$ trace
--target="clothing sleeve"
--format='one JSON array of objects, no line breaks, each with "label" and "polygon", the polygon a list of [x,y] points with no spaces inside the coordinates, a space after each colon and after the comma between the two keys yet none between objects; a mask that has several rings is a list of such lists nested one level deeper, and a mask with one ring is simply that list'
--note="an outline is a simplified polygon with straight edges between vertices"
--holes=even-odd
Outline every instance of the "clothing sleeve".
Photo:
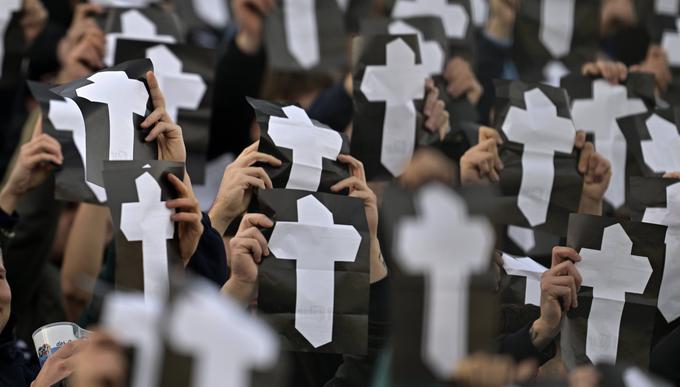
[{"label": "clothing sleeve", "polygon": [[237,155],[250,144],[250,128],[255,116],[253,110],[247,102],[246,97],[255,97],[259,96],[262,80],[265,73],[266,57],[263,47],[254,55],[244,54],[235,43],[235,39],[231,39],[224,54],[218,61],[216,69],[210,133],[211,139],[208,150],[208,160],[212,160],[221,155],[230,152]]},{"label": "clothing sleeve", "polygon": [[483,94],[477,106],[481,124],[490,125],[489,119],[495,98],[495,91],[494,80],[504,78],[505,67],[512,61],[511,53],[512,51],[512,42],[493,39],[483,32],[479,34],[477,41],[478,53],[478,59],[476,69],[476,74],[478,79],[484,90]]},{"label": "clothing sleeve", "polygon": [[210,219],[208,215],[203,212],[202,222],[204,230],[199,241],[198,247],[194,254],[190,259],[186,269],[205,278],[221,287],[227,281],[228,275],[227,259],[226,252],[222,238],[216,230],[212,227]]},{"label": "clothing sleeve", "polygon": [[511,355],[514,360],[518,362],[529,359],[535,359],[542,365],[554,357],[556,353],[556,346],[554,338],[546,348],[541,351],[535,348],[531,340],[530,331],[531,323],[516,332],[502,336],[498,339],[499,343],[499,353]]},{"label": "clothing sleeve", "polygon": [[366,356],[343,356],[343,362],[338,368],[334,377],[324,385],[327,387],[348,387],[353,386],[360,387],[370,385],[377,361],[385,346],[388,337],[389,325],[389,291],[390,287],[389,277],[370,285],[370,299],[368,337],[368,347]]},{"label": "clothing sleeve", "polygon": [[680,385],[680,369],[678,366],[678,360],[680,357],[680,325],[660,341],[651,351],[649,370],[658,376],[662,377],[676,385]]},{"label": "clothing sleeve", "polygon": [[333,129],[339,132],[343,132],[352,121],[353,113],[353,102],[352,98],[345,89],[343,84],[340,83],[332,87],[321,92],[312,104],[308,110],[309,117],[329,126]]}]

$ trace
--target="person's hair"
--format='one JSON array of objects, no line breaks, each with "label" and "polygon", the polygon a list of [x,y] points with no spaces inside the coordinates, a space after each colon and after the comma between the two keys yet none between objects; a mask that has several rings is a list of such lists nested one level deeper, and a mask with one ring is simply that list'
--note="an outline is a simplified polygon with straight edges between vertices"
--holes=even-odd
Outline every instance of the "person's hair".
[{"label": "person's hair", "polygon": [[261,94],[263,99],[274,101],[298,101],[299,97],[307,93],[328,88],[332,86],[334,82],[333,77],[325,73],[311,72],[288,72],[273,70],[269,70],[266,74],[264,80]]}]

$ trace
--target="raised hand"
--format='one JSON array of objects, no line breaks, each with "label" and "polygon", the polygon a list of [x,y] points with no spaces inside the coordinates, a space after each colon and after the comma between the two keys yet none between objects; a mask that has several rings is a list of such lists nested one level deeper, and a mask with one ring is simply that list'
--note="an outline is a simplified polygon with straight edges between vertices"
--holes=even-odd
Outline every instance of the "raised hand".
[{"label": "raised hand", "polygon": [[602,216],[604,196],[612,176],[611,166],[610,162],[601,155],[595,152],[594,146],[591,142],[587,142],[583,131],[578,131],[576,136],[575,147],[581,150],[581,154],[579,158],[578,167],[579,172],[584,175],[584,180],[578,213],[581,213]]},{"label": "raised hand", "polygon": [[234,19],[239,28],[239,32],[236,38],[236,42],[240,49],[246,53],[252,54],[258,51],[262,44],[264,19],[269,12],[276,6],[275,0],[233,0],[232,5]]},{"label": "raised hand", "polygon": [[448,82],[447,92],[455,98],[464,96],[475,106],[481,97],[483,92],[483,88],[477,79],[471,66],[467,60],[460,57],[454,57],[447,63],[444,74],[444,77]]},{"label": "raised hand", "polygon": [[178,198],[166,202],[166,207],[178,211],[170,217],[173,221],[178,223],[178,234],[180,254],[184,266],[186,266],[196,250],[204,229],[202,222],[202,216],[199,203],[190,187],[183,182],[175,175],[169,174],[168,179],[178,192]]},{"label": "raised hand", "polygon": [[598,59],[597,61],[584,64],[581,69],[582,75],[591,76],[600,76],[610,83],[615,85],[627,80],[628,70],[624,64],[620,62],[615,62],[610,60]]},{"label": "raised hand", "polygon": [[425,105],[423,111],[426,119],[425,126],[430,131],[439,133],[441,140],[450,131],[449,114],[445,107],[445,103],[439,97],[439,90],[431,79],[427,79],[426,84],[427,93]]},{"label": "raised hand", "polygon": [[181,127],[174,122],[167,112],[165,103],[165,99],[158,82],[153,72],[149,71],[146,75],[154,110],[141,124],[141,127],[145,129],[152,128],[145,139],[146,142],[157,141],[158,151],[158,159],[170,161],[186,162],[186,151]]}]

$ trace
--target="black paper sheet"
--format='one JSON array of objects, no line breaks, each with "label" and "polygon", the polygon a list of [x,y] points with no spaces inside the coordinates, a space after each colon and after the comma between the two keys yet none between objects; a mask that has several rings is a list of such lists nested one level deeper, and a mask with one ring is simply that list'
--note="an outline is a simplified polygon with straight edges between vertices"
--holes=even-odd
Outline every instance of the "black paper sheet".
[{"label": "black paper sheet", "polygon": [[[637,115],[629,116],[617,120],[620,127],[626,139],[629,153],[632,154],[637,162],[637,167],[642,175],[650,177],[661,175],[665,172],[673,172],[680,171],[680,166],[671,161],[677,157],[679,149],[671,148],[673,144],[672,140],[668,141],[663,138],[658,137],[654,139],[647,124],[648,120],[655,115],[659,118],[666,121],[675,128],[676,136],[680,139],[680,109],[676,108],[670,108],[668,109],[661,109]],[[642,144],[643,140],[645,142],[651,141],[658,142],[663,146],[668,147],[659,152],[652,150],[648,151],[647,157],[656,156],[665,161],[661,164],[657,164],[653,161],[646,160]],[[653,167],[659,168],[665,165],[677,165],[677,169],[655,171]],[[662,130],[659,134],[663,134],[666,132]],[[635,198],[629,198],[631,201]]]},{"label": "black paper sheet", "polygon": [[[382,134],[386,108],[386,102],[370,102],[362,92],[360,86],[363,80],[367,66],[386,66],[386,46],[391,42],[401,38],[415,53],[417,65],[422,63],[421,55],[417,37],[413,35],[376,35],[355,39],[355,49],[359,49],[353,75],[354,86],[354,113],[352,139],[350,149],[352,155],[363,162],[368,180],[388,180],[394,177],[385,167],[381,161]],[[439,133],[428,130],[424,125],[425,121],[421,112],[424,105],[424,100],[413,100],[418,115],[415,134],[416,140],[416,146],[429,146],[440,142]],[[422,87],[425,88],[425,80]]]},{"label": "black paper sheet", "polygon": [[[346,48],[345,22],[344,15],[336,0],[315,0],[315,18],[319,57],[317,62],[308,64],[302,63],[298,57],[291,51],[288,42],[290,31],[286,24],[285,17],[293,17],[292,25],[299,25],[303,23],[297,18],[303,14],[297,13],[287,16],[285,1],[291,1],[294,5],[296,0],[278,0],[277,5],[265,20],[265,35],[264,42],[270,67],[277,70],[288,71],[319,71],[323,72],[337,70],[347,63]],[[310,36],[304,35],[299,38],[313,40]]]},{"label": "black paper sheet", "polygon": [[[115,233],[116,251],[116,268],[115,272],[116,288],[134,290],[144,290],[144,282],[142,241],[129,241],[120,229],[121,223],[122,203],[138,203],[139,199],[135,179],[147,173],[153,177],[161,188],[161,200],[165,201],[177,198],[177,192],[166,176],[171,173],[181,180],[184,178],[184,163],[167,161],[105,161],[104,166],[104,176],[108,198],[107,204],[111,211]],[[175,237],[166,241],[169,268],[181,264],[178,241],[175,227]]]},{"label": "black paper sheet", "polygon": [[[304,352],[339,353],[347,355],[361,355],[366,354],[368,335],[369,279],[370,239],[363,204],[359,199],[321,193],[311,193],[306,191],[274,189],[259,191],[257,197],[259,210],[276,222],[297,222],[298,217],[297,208],[298,200],[311,195],[325,206],[332,214],[334,224],[353,226],[361,236],[361,243],[354,262],[335,262],[332,341],[317,348],[313,347],[308,341],[295,327],[296,295],[296,261],[289,259],[277,259],[273,253],[263,259],[259,271],[258,312],[280,336],[283,349]],[[263,230],[265,237],[269,240],[276,225],[271,229]],[[321,241],[309,241],[309,243],[321,243]]]},{"label": "black paper sheet", "polygon": [[[159,46],[164,46],[181,61],[181,72],[192,75],[199,75],[206,87],[197,109],[179,107],[177,111],[177,124],[181,126],[187,153],[187,170],[194,184],[202,184],[205,179],[205,173],[206,155],[210,138],[211,110],[214,86],[214,67],[216,63],[215,53],[213,50],[185,44],[162,44],[150,42],[119,39],[117,43],[116,64],[129,60],[148,57],[147,50]],[[166,106],[170,106],[172,102],[167,90],[174,90],[178,88],[170,84],[166,87],[165,94]]]},{"label": "black paper sheet", "polygon": [[668,208],[667,195],[667,187],[679,183],[680,181],[676,179],[670,179],[659,177],[649,177],[631,176],[629,182],[629,188],[631,216],[634,221],[642,221],[646,208]]},{"label": "black paper sheet", "polygon": [[[93,83],[87,77],[61,86],[50,88],[50,86],[33,82],[28,82],[34,97],[39,102],[43,113],[43,130],[61,143],[64,160],[63,165],[56,173],[55,197],[60,200],[96,203],[100,202],[85,181],[85,170],[82,157],[75,145],[72,128],[60,128],[65,130],[57,130],[50,118],[50,103],[55,102],[65,102],[67,98],[73,100],[83,115],[86,133],[86,147],[87,181],[104,188],[102,173],[102,161],[110,159],[109,152],[110,133],[120,128],[110,128],[109,119],[109,108],[106,104],[93,102],[77,95],[78,89]],[[157,160],[157,146],[155,142],[148,143],[143,140],[149,132],[139,127],[145,116],[153,110],[151,99],[148,98],[146,111],[143,117],[132,112],[133,125],[137,131],[134,137],[133,154],[127,157],[134,160]],[[144,83],[147,90],[146,73],[153,68],[150,60],[143,59],[123,63],[101,72],[123,71],[130,80],[137,80]]]},{"label": "black paper sheet", "polygon": [[[498,200],[498,205],[504,209],[493,221],[497,223],[513,225],[524,227],[530,227],[529,223],[517,204],[522,178],[522,163],[523,145],[509,141],[501,129],[511,107],[526,109],[525,100],[525,92],[537,88],[556,106],[558,116],[564,118],[571,119],[568,96],[564,90],[541,84],[531,84],[518,81],[496,81],[495,125],[504,138],[504,143],[499,150],[500,157],[504,165],[504,169],[500,173],[500,185],[501,196]],[[553,160],[554,168],[554,177],[552,190],[548,208],[546,222],[533,228],[544,231],[561,236],[566,235],[569,214],[577,211],[579,206],[583,182],[582,176],[578,173],[578,152],[574,149],[571,154],[555,152]],[[545,131],[553,128],[546,127]]]},{"label": "black paper sheet", "polygon": [[145,8],[109,8],[104,16],[100,17],[98,21],[105,34],[114,33],[119,33],[123,32],[121,16],[131,10],[135,10],[151,21],[158,35],[166,35],[174,37],[178,43],[184,42],[181,25],[179,18],[174,14],[165,10],[158,6],[153,5]]},{"label": "black paper sheet", "polygon": [[0,39],[3,39],[4,53],[0,53],[0,89],[14,84],[20,79],[21,71],[21,64],[23,59],[25,48],[25,37],[20,23],[23,13],[21,10],[21,3],[19,3],[19,10],[11,13],[4,30],[0,30]]},{"label": "black paper sheet", "polygon": [[[634,364],[646,369],[648,365],[655,320],[657,300],[665,259],[665,241],[666,227],[657,225],[582,214],[572,214],[569,221],[569,231],[566,244],[578,252],[583,248],[601,251],[604,228],[619,224],[633,243],[631,254],[648,258],[653,271],[643,294],[626,293],[618,338],[617,363]],[[563,322],[561,333],[561,343],[562,357],[569,370],[577,365],[590,363],[585,351],[588,318],[593,297],[593,288],[582,285],[578,295],[578,308],[570,310]]]},{"label": "black paper sheet", "polygon": [[[424,352],[424,327],[426,316],[426,279],[424,275],[416,275],[406,272],[395,257],[396,233],[401,222],[409,218],[420,217],[416,203],[416,193],[402,189],[395,185],[391,185],[384,191],[383,204],[380,210],[380,231],[381,247],[389,268],[392,285],[392,351],[389,374],[392,382],[407,385],[411,383],[419,385],[446,381],[438,378],[422,356]],[[471,276],[469,285],[468,334],[468,348],[470,354],[479,351],[493,351],[499,318],[499,299],[494,291],[496,284],[491,270],[488,274],[476,274]],[[466,203],[470,214],[493,216],[485,204],[495,199],[494,193],[486,187],[467,187],[457,193]],[[490,268],[492,262],[490,249],[489,262]],[[493,234],[488,238],[495,239]]]},{"label": "black paper sheet", "polygon": [[[285,118],[287,117],[281,107],[288,106],[256,99],[248,98],[248,101],[255,111],[257,122],[260,128],[260,135],[259,152],[272,155],[282,161],[282,165],[278,168],[267,163],[258,163],[257,166],[264,168],[272,181],[273,188],[286,188],[289,179],[295,156],[292,149],[278,146],[276,144],[268,134],[269,128],[269,121],[271,117],[278,117]],[[349,177],[348,167],[336,160],[332,160],[324,157],[322,160],[322,170],[319,185],[316,191],[330,193],[338,193],[330,191],[330,187],[343,180]],[[342,139],[342,146],[339,154],[349,154],[349,141],[346,135],[342,133],[337,133]],[[329,129],[325,124],[312,120],[315,126]]]}]

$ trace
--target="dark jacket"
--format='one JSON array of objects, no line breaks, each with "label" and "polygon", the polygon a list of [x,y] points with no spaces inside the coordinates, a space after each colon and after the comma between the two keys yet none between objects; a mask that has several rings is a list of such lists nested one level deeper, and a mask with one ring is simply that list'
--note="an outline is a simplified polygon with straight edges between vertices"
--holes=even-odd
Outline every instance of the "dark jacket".
[{"label": "dark jacket", "polygon": [[15,320],[12,315],[9,321],[0,335],[0,387],[28,387],[36,377],[40,369],[35,357],[31,357],[31,350],[22,342],[18,342],[13,332],[15,324]]}]

